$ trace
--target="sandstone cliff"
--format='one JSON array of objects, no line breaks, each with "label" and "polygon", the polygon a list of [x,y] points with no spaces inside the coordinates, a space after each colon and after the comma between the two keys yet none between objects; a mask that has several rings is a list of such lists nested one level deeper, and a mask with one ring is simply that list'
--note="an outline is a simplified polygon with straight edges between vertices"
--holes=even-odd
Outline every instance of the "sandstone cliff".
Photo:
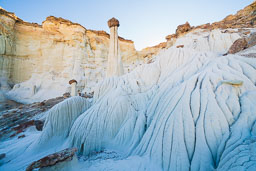
[{"label": "sandstone cliff", "polygon": [[[60,78],[64,82],[74,78],[79,81],[79,86],[83,87],[90,86],[91,82],[95,83],[104,78],[109,45],[109,34],[103,31],[88,30],[79,24],[61,18],[57,18],[52,16],[46,18],[42,25],[25,22],[20,19],[13,13],[8,12],[1,8],[0,11],[0,77],[8,78],[8,81],[14,84],[23,82],[31,78],[32,75],[40,75],[46,79],[60,82]],[[136,65],[138,58],[133,41],[127,40],[123,38],[119,37],[121,53],[126,73],[129,69],[129,66]]]},{"label": "sandstone cliff", "polygon": [[[7,78],[8,82],[15,85],[11,96],[23,96],[22,99],[26,98],[30,99],[34,94],[39,99],[46,94],[43,90],[52,90],[45,99],[58,96],[65,92],[69,91],[69,85],[67,84],[70,79],[76,79],[78,82],[78,89],[81,91],[91,91],[95,84],[105,77],[106,66],[109,44],[109,34],[104,31],[89,30],[78,24],[64,19],[51,16],[46,19],[41,25],[33,23],[28,23],[23,21],[13,14],[0,8],[0,78]],[[235,40],[252,33],[248,28],[255,28],[255,11],[256,1],[234,15],[230,15],[220,22],[210,23],[195,27],[192,26],[188,23],[178,26],[175,34],[166,36],[167,41],[155,46],[146,48],[137,52],[134,47],[133,41],[119,37],[119,41],[124,68],[125,72],[129,72],[136,66],[146,62],[150,63],[154,60],[153,56],[157,55],[159,52],[172,46],[179,48],[191,48],[197,50],[201,50],[214,51],[222,54],[226,53]],[[23,95],[17,95],[17,93],[22,91],[18,88],[22,86],[24,91]],[[6,84],[0,83],[1,87]]]}]

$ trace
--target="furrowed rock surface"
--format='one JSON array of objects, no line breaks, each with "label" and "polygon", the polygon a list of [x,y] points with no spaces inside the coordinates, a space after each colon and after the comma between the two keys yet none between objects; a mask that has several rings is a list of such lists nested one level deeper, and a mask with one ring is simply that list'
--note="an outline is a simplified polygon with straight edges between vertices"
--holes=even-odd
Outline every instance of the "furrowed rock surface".
[{"label": "furrowed rock surface", "polygon": [[[211,52],[199,52],[190,48],[179,48],[173,47],[161,52],[154,62],[140,66],[131,72],[120,77],[107,78],[97,86],[91,106],[86,109],[87,100],[69,99],[54,107],[51,111],[66,111],[66,108],[77,109],[76,105],[85,107],[65,114],[63,118],[59,116],[61,112],[52,112],[47,116],[45,128],[37,138],[51,143],[59,138],[69,146],[77,148],[80,155],[87,156],[99,153],[107,149],[120,152],[123,156],[122,161],[134,156],[138,156],[149,159],[162,170],[254,170],[256,166],[255,153],[255,124],[256,119],[254,115],[256,100],[256,59],[242,56],[238,54],[224,56]],[[32,155],[44,146],[40,141],[33,141],[33,146],[29,146],[23,155]],[[14,163],[21,162],[22,156],[12,158],[7,156],[11,162],[4,164],[2,170],[9,167],[18,168],[22,167]],[[132,169],[137,170],[150,170],[150,165],[142,165]],[[249,50],[255,53],[255,46],[242,53],[247,55]],[[115,164],[111,166],[107,169],[115,168]],[[66,121],[68,121],[68,127],[65,128]],[[68,103],[73,100],[76,104]],[[105,169],[104,164],[100,168]]]},{"label": "furrowed rock surface", "polygon": [[[17,141],[13,139],[0,143],[0,153],[7,154],[0,169],[5,170],[9,169],[18,170],[26,167],[32,162],[54,152],[67,148],[77,148],[80,159],[78,163],[82,164],[80,170],[185,170],[247,170],[254,171],[256,167],[256,153],[255,149],[256,125],[255,109],[256,103],[256,46],[253,47],[255,28],[205,29],[209,27],[208,23],[201,28],[182,29],[182,36],[173,35],[166,38],[176,40],[172,42],[172,47],[168,47],[168,43],[156,56],[152,55],[152,60],[146,64],[139,65],[130,72],[118,77],[112,77],[104,79],[95,86],[93,100],[83,99],[79,97],[67,99],[49,110],[46,115],[46,121],[43,129],[30,139],[29,134]],[[241,38],[246,38],[253,46],[236,53],[223,56],[234,42]],[[110,151],[121,156],[109,159],[105,151]],[[92,33],[91,44],[99,45],[93,39],[93,34],[102,34],[104,33]],[[102,158],[98,163],[95,158]],[[84,156],[85,160],[81,160]]]}]

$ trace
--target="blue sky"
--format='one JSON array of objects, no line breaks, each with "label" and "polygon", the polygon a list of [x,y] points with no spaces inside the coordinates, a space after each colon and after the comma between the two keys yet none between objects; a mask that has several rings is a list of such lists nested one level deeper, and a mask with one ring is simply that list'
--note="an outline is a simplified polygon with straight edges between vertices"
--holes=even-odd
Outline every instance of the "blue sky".
[{"label": "blue sky", "polygon": [[115,16],[120,22],[119,35],[127,39],[132,39],[135,43],[135,47],[139,50],[148,46],[152,46],[164,41],[166,35],[174,33],[177,26],[186,22],[187,21],[194,26],[211,22],[219,21],[228,15],[233,14],[253,2],[253,0],[172,0],[89,0],[10,0],[0,0],[0,6],[7,10],[16,14],[20,18],[29,22],[42,23],[46,17],[51,15],[64,18],[79,23],[88,29],[101,30],[109,31],[107,24],[107,20]]}]

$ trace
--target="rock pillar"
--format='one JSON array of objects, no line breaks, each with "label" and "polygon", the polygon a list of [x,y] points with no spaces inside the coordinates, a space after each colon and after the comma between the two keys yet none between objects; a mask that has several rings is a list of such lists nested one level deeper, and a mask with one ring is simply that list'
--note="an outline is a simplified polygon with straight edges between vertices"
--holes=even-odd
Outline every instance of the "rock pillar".
[{"label": "rock pillar", "polygon": [[74,97],[72,96],[77,96],[77,91],[76,84],[77,86],[77,81],[73,79],[74,80],[70,80],[69,83],[71,86],[71,96]]},{"label": "rock pillar", "polygon": [[123,66],[121,57],[120,53],[120,49],[118,41],[118,35],[117,31],[119,26],[119,22],[117,19],[113,18],[108,21],[108,25],[110,29],[110,41],[108,58],[107,67],[107,71],[106,75],[107,77],[118,76],[123,75],[124,71],[123,70]]}]

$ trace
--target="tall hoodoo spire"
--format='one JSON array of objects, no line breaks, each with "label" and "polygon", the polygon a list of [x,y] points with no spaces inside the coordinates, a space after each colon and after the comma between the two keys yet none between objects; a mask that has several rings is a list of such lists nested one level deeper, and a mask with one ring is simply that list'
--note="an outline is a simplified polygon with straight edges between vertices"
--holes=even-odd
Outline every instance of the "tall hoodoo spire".
[{"label": "tall hoodoo spire", "polygon": [[119,26],[120,25],[118,20],[114,18],[112,18],[108,21],[108,25],[110,29],[110,41],[108,58],[107,71],[106,76],[108,77],[115,76],[119,76],[123,74],[123,66],[121,57],[120,53],[120,49],[118,41],[118,35],[117,31]]}]

